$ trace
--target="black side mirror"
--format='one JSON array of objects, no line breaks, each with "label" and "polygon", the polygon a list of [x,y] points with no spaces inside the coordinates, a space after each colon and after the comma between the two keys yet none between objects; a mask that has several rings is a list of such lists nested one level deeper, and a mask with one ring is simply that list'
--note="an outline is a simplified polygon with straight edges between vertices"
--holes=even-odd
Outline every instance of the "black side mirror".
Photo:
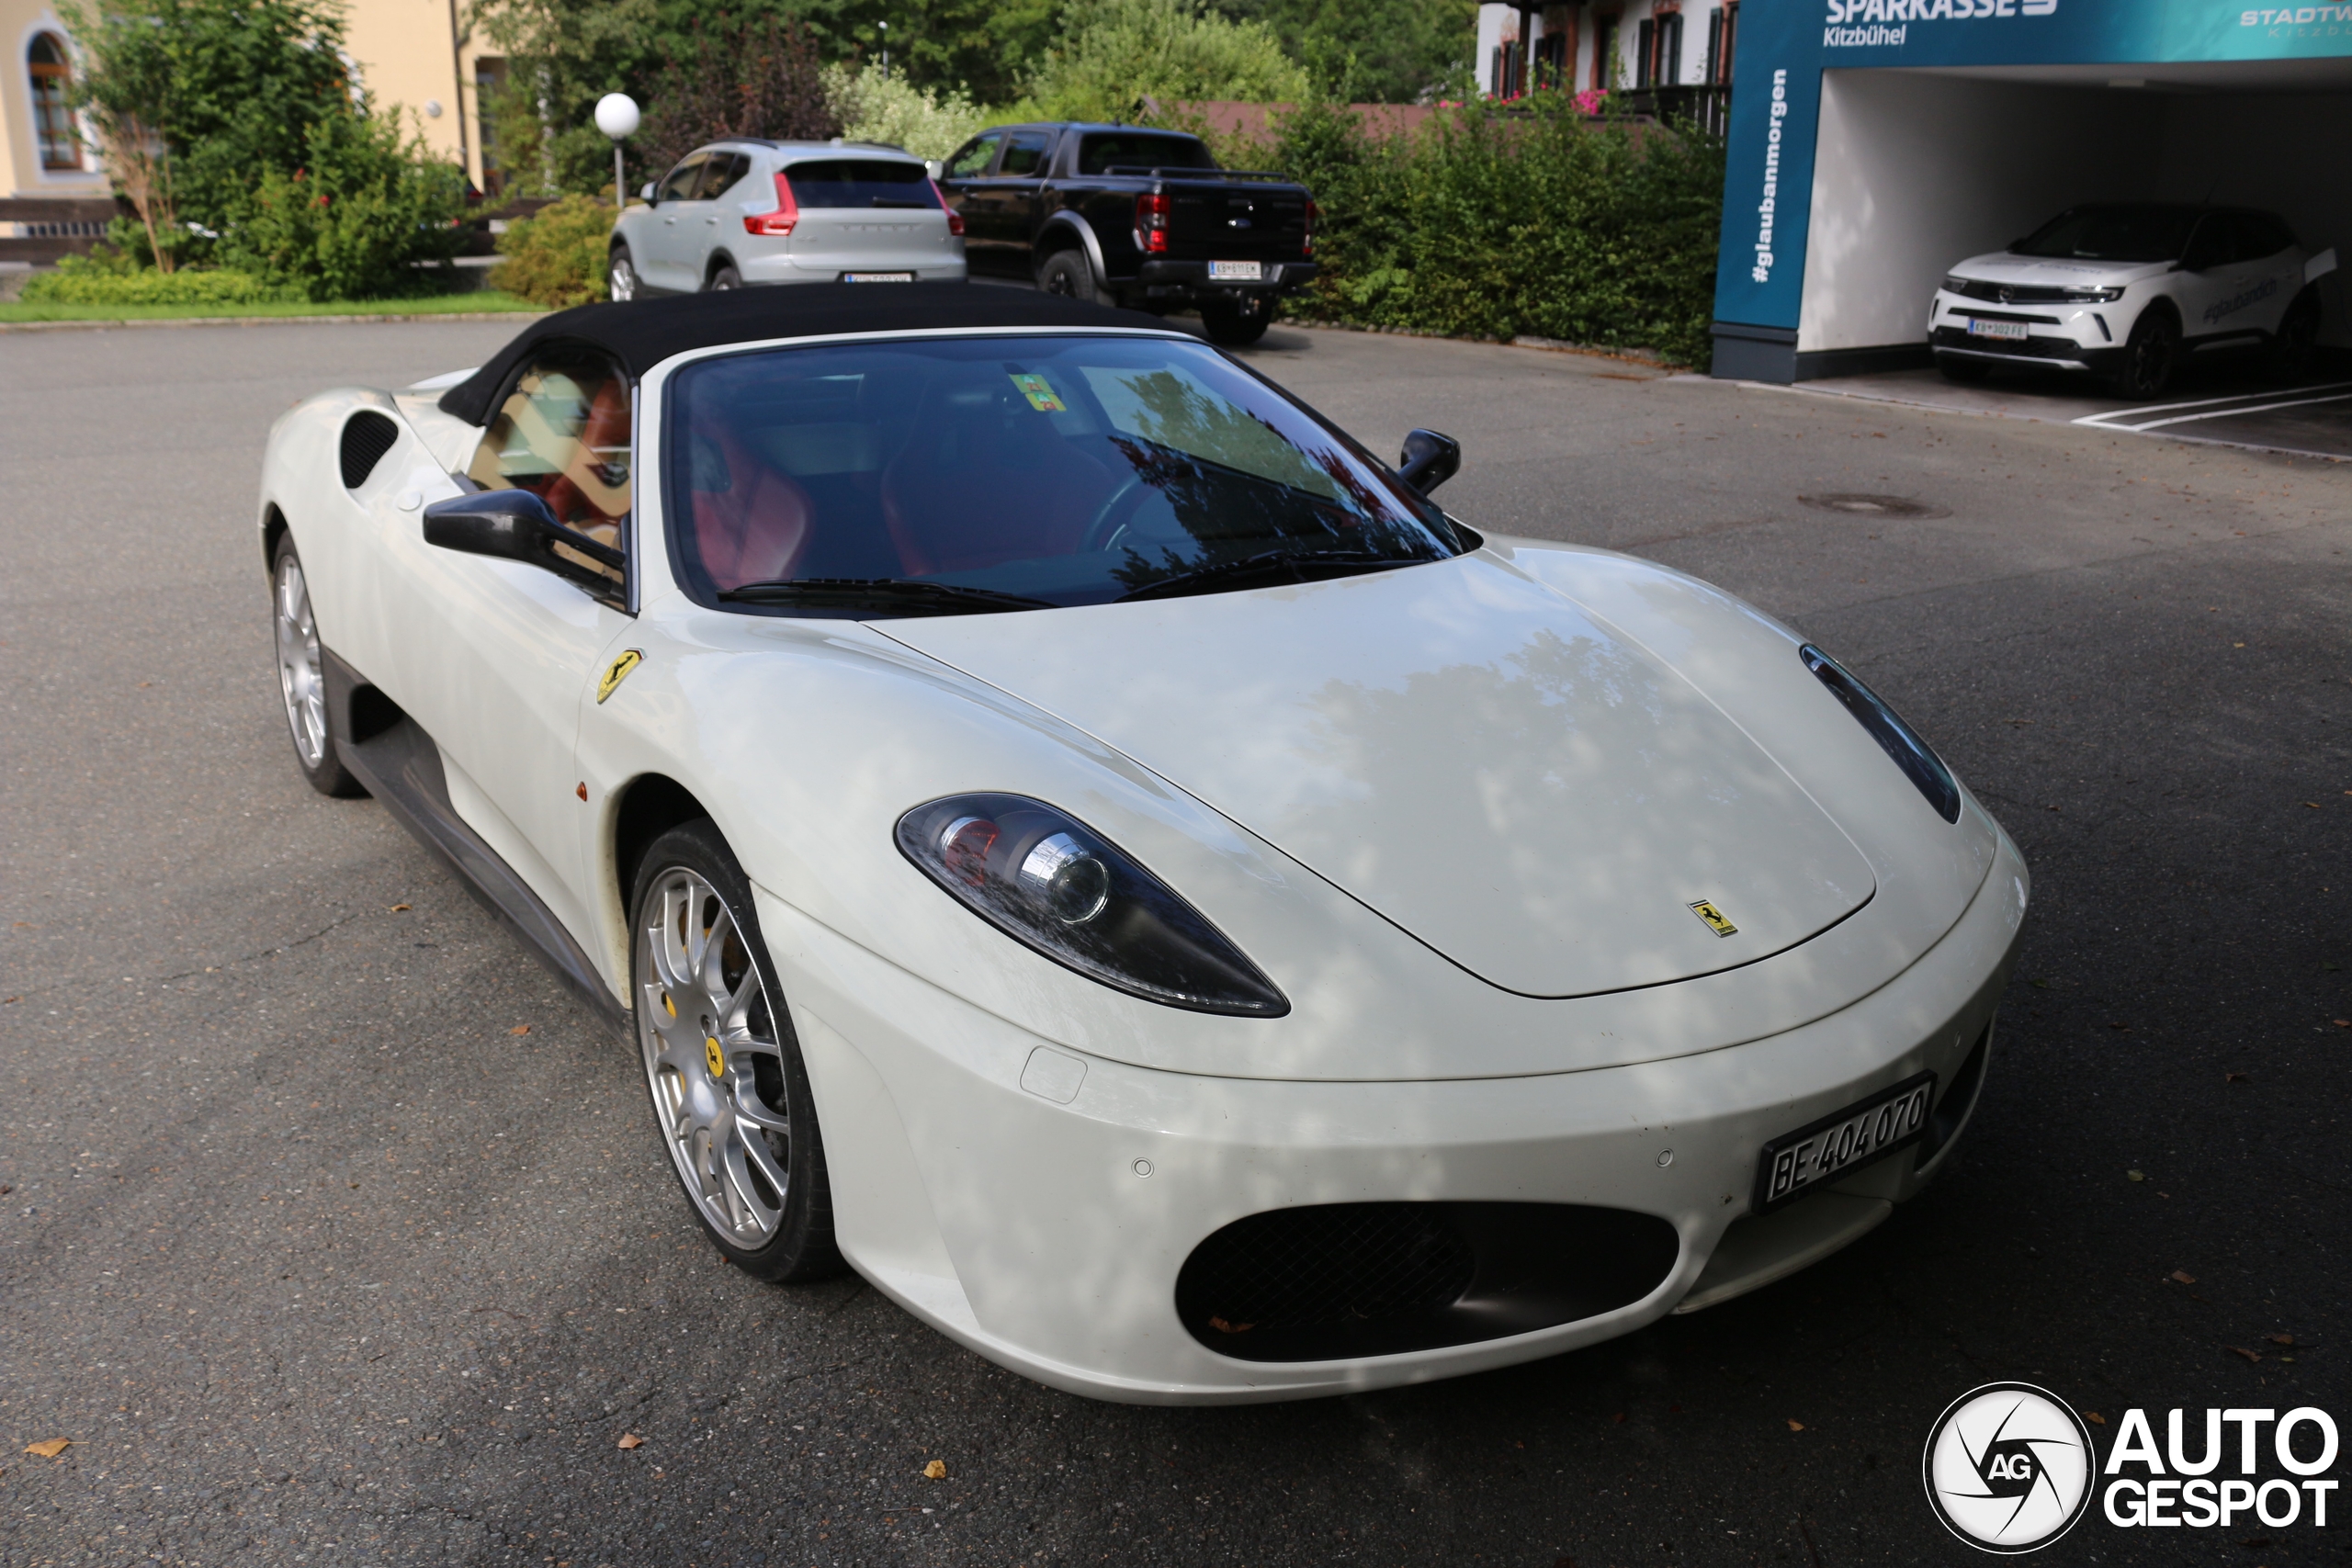
[{"label": "black side mirror", "polygon": [[1413,429],[1405,438],[1398,466],[1399,476],[1411,487],[1426,495],[1458,472],[1461,465],[1461,446],[1453,438],[1427,429]]},{"label": "black side mirror", "polygon": [[618,571],[626,567],[626,555],[562,525],[541,497],[526,490],[501,490],[459,495],[431,503],[423,512],[424,537],[429,545],[455,551],[517,561],[538,568],[607,595],[619,587],[616,578],[587,563],[594,562]]}]

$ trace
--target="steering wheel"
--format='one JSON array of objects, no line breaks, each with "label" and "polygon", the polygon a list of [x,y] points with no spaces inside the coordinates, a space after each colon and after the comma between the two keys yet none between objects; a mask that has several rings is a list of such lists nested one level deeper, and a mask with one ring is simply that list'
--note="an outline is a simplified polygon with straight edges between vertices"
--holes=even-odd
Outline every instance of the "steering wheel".
[{"label": "steering wheel", "polygon": [[1094,551],[1108,549],[1111,539],[1129,522],[1151,491],[1140,475],[1131,475],[1099,507],[1081,537],[1080,550]]}]

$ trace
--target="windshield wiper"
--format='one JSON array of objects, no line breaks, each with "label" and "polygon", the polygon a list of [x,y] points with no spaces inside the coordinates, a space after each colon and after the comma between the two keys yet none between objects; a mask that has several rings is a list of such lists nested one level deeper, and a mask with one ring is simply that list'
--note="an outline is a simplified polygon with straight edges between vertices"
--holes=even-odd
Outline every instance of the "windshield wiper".
[{"label": "windshield wiper", "polygon": [[1119,602],[1178,595],[1258,579],[1272,582],[1303,582],[1310,580],[1303,569],[1328,568],[1341,569],[1319,575],[1346,575],[1346,569],[1382,570],[1424,563],[1434,558],[1387,556],[1367,551],[1326,549],[1306,551],[1272,551],[1199,568],[1144,585],[1120,596]]},{"label": "windshield wiper", "polygon": [[754,581],[718,592],[721,601],[753,604],[890,608],[914,613],[961,614],[1057,607],[1050,601],[983,588],[943,582],[896,579],[808,578]]}]

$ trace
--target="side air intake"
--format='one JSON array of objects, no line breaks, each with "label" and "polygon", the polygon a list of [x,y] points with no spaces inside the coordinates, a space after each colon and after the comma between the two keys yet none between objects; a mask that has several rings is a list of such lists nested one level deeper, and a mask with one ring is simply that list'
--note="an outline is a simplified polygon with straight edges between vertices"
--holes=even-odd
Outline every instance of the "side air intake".
[{"label": "side air intake", "polygon": [[350,417],[343,428],[340,448],[341,479],[346,489],[356,490],[400,438],[400,427],[392,419],[378,412],[362,410]]},{"label": "side air intake", "polygon": [[1201,1242],[1180,1272],[1175,1292],[1177,1314],[1194,1338],[1221,1355],[1255,1361],[1306,1361],[1388,1355],[1520,1335],[1594,1316],[1640,1302],[1666,1280],[1680,1253],[1676,1226],[1656,1215],[1602,1207],[1514,1201],[1384,1201],[1306,1206],[1267,1212],[1233,1222]]}]

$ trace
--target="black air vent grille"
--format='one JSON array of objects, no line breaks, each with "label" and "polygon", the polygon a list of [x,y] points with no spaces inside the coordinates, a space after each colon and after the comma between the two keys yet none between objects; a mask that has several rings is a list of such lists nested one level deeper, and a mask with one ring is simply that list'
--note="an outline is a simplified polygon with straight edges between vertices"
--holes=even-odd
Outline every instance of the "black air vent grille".
[{"label": "black air vent grille", "polygon": [[346,489],[355,490],[364,483],[379,461],[399,440],[400,426],[388,416],[369,410],[355,413],[343,427],[340,449],[341,478]]},{"label": "black air vent grille", "polygon": [[1612,1209],[1547,1203],[1389,1201],[1306,1206],[1261,1213],[1224,1226],[1195,1247],[1176,1281],[1176,1307],[1184,1325],[1199,1342],[1226,1356],[1257,1361],[1302,1361],[1385,1355],[1513,1336],[1594,1316],[1637,1302],[1657,1288],[1679,1257],[1679,1236],[1673,1224],[1657,1216]]}]

